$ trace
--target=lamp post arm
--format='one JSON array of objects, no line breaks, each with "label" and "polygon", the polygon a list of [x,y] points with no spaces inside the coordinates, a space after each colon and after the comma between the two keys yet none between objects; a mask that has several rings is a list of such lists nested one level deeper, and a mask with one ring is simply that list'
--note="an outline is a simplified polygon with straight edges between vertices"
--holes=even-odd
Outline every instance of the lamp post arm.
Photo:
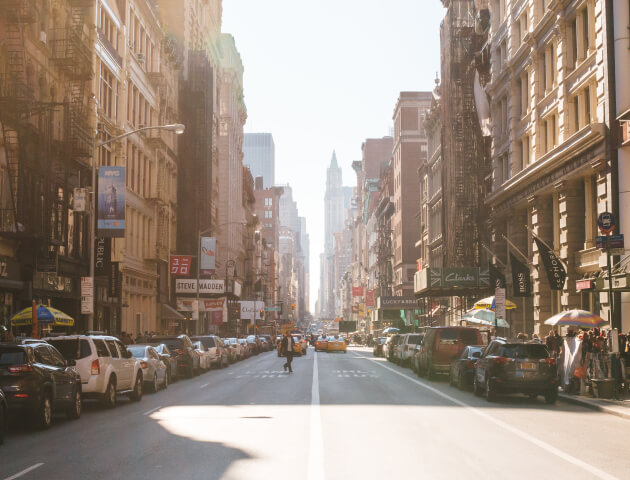
[{"label": "lamp post arm", "polygon": [[150,126],[148,127],[143,127],[133,131],[124,133],[124,134],[114,137],[105,141],[100,142],[96,144],[97,148],[108,144],[121,139],[125,138],[134,134],[149,130],[160,129],[164,130],[166,128],[163,126]]}]

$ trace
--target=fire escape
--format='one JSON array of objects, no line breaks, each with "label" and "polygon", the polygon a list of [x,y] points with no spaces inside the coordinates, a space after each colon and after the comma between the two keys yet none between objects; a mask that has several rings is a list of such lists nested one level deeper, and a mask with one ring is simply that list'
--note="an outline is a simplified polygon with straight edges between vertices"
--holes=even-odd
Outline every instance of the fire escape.
[{"label": "fire escape", "polygon": [[24,30],[36,20],[36,11],[30,0],[3,0],[0,4],[0,8],[5,18],[5,44],[7,52],[7,69],[5,74],[0,77],[0,117],[4,147],[5,175],[0,186],[0,231],[18,233],[24,229],[22,221],[24,216],[21,184],[24,174],[20,159],[20,138],[27,115],[33,107],[33,91],[27,84]]}]

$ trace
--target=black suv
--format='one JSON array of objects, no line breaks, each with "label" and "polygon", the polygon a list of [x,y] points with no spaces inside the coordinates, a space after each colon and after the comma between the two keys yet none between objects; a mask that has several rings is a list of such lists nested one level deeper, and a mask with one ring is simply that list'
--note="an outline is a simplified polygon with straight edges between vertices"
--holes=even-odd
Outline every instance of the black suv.
[{"label": "black suv", "polygon": [[63,410],[69,418],[76,419],[80,417],[82,409],[81,394],[81,377],[73,367],[74,361],[66,361],[56,348],[46,343],[35,343],[24,345],[1,343],[0,348],[0,386],[4,392],[10,410],[18,411],[32,418],[41,429],[49,428],[52,422],[52,415],[54,411]]},{"label": "black suv", "polygon": [[555,358],[551,357],[545,346],[541,343],[518,341],[511,341],[504,338],[495,338],[485,349],[475,366],[473,389],[477,397],[484,393],[488,401],[494,401],[498,393],[524,393],[534,399],[539,395],[544,395],[547,404],[552,404],[556,402],[558,394],[557,367]]},{"label": "black suv", "polygon": [[191,339],[186,335],[182,334],[177,336],[155,336],[151,338],[149,344],[162,343],[166,345],[177,362],[178,375],[183,373],[190,377],[200,373],[200,359],[194,349]]}]

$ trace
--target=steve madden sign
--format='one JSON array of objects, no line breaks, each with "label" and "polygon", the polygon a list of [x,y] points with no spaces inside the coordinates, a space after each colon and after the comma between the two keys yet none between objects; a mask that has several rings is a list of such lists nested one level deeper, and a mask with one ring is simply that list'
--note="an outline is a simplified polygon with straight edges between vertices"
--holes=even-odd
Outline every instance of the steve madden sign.
[{"label": "steve madden sign", "polygon": [[[214,294],[223,294],[225,291],[225,285],[224,280],[208,279],[199,279],[199,294],[203,295]],[[197,279],[176,279],[176,293],[188,293],[197,294]]]}]

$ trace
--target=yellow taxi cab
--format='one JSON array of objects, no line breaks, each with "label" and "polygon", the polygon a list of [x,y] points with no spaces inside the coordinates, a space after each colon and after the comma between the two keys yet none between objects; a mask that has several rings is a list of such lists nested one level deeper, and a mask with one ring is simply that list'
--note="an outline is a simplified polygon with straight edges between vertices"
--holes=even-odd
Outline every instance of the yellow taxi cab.
[{"label": "yellow taxi cab", "polygon": [[344,339],[338,336],[329,336],[327,339],[327,352],[337,351],[341,351],[347,354],[347,347],[346,343]]},{"label": "yellow taxi cab", "polygon": [[323,336],[319,336],[315,343],[315,351],[327,351],[327,338]]},{"label": "yellow taxi cab", "polygon": [[[294,356],[301,356],[302,354],[302,346],[299,340],[296,335],[292,335],[294,343],[293,350]],[[279,336],[277,342],[277,357],[283,356],[285,355],[281,352],[282,340],[283,336]]]},{"label": "yellow taxi cab", "polygon": [[301,346],[301,354],[306,356],[308,347],[308,342],[304,334],[294,334],[294,338],[298,337],[297,338]]}]

